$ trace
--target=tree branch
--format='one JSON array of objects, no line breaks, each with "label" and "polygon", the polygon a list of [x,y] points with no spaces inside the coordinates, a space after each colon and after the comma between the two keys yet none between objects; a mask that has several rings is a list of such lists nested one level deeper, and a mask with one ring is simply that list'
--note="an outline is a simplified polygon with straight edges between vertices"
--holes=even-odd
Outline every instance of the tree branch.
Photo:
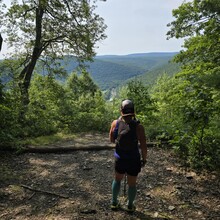
[{"label": "tree branch", "polygon": [[33,188],[29,186],[21,184],[20,186],[26,189],[36,192],[44,193],[55,196],[62,198],[68,199],[69,197],[65,195],[61,195],[53,192],[42,190]]}]

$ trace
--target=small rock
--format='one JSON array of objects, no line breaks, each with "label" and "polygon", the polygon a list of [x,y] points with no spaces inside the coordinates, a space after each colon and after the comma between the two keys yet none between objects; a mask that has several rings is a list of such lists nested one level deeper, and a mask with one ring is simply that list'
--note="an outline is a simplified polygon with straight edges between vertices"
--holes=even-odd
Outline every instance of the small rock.
[{"label": "small rock", "polygon": [[186,174],[186,178],[189,179],[193,179],[196,175],[196,173],[194,172],[190,172]]},{"label": "small rock", "polygon": [[154,218],[157,218],[159,215],[158,211],[157,213],[156,211],[153,215]]},{"label": "small rock", "polygon": [[200,211],[198,211],[198,215],[202,215],[203,213]]},{"label": "small rock", "polygon": [[154,188],[151,186],[153,185],[147,185],[146,187],[150,189]]},{"label": "small rock", "polygon": [[178,189],[182,189],[182,186],[178,185],[174,188]]},{"label": "small rock", "polygon": [[174,206],[170,206],[167,208],[171,211],[172,211],[176,208]]},{"label": "small rock", "polygon": [[95,214],[98,212],[94,209],[84,209],[80,211],[80,213],[85,214]]},{"label": "small rock", "polygon": [[83,170],[90,170],[94,168],[88,167],[83,167]]},{"label": "small rock", "polygon": [[173,170],[173,168],[166,168],[166,170],[172,172]]},{"label": "small rock", "polygon": [[188,174],[187,173],[186,178],[189,180],[193,179],[193,176],[190,174]]},{"label": "small rock", "polygon": [[151,193],[146,193],[146,197],[151,197]]}]

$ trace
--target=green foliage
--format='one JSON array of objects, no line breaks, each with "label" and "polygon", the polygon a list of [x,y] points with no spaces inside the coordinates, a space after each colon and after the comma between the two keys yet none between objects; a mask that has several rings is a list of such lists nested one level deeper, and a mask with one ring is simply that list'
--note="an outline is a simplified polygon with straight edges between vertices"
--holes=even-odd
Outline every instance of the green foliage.
[{"label": "green foliage", "polygon": [[192,84],[192,76],[188,80],[188,77],[169,77],[165,75],[158,79],[158,83],[152,88],[153,92],[153,98],[157,101],[158,109],[157,116],[160,122],[160,129],[157,130],[161,132],[161,134],[166,133],[167,137],[171,139],[170,141],[178,153],[185,162],[186,163],[193,167],[198,168],[204,167],[214,169],[217,165],[220,158],[219,150],[219,140],[218,127],[220,122],[218,118],[219,110],[218,92],[204,85],[199,83],[200,81],[194,78]]},{"label": "green foliage", "polygon": [[184,64],[183,69],[185,74],[193,75],[197,74],[201,77],[199,80],[208,85],[217,88],[218,86],[219,73],[220,57],[220,37],[219,39],[220,31],[220,25],[219,21],[220,17],[220,2],[217,0],[194,0],[194,1],[182,4],[178,9],[173,10],[173,14],[176,20],[170,23],[171,30],[167,33],[170,38],[173,37],[179,38],[180,37],[188,37],[185,41],[184,46],[186,49],[181,51],[176,57],[175,60],[176,62],[180,62]]},{"label": "green foliage", "polygon": [[151,95],[153,99],[154,99],[156,103],[158,108],[158,112],[155,113],[155,115],[158,119],[159,123],[155,123],[154,127],[157,131],[157,137],[158,135],[166,139],[177,130],[179,130],[181,126],[180,119],[181,121],[181,116],[179,113],[179,109],[183,107],[184,107],[185,103],[183,103],[182,94],[181,89],[182,91],[182,86],[183,86],[187,83],[185,82],[179,84],[177,79],[166,74],[164,74],[159,77],[154,85],[151,89]]},{"label": "green foliage", "polygon": [[[184,44],[185,50],[183,50],[176,56],[174,60],[183,63],[182,70],[177,76],[178,82],[176,85],[169,90],[177,93],[177,85],[182,85],[180,92],[181,99],[177,99],[179,104],[181,103],[182,108],[179,108],[176,115],[179,116],[179,128],[174,129],[172,144],[175,144],[177,151],[181,154],[185,161],[193,167],[199,168],[204,167],[212,169],[218,169],[220,160],[219,147],[219,133],[218,135],[219,121],[218,116],[220,112],[219,109],[219,92],[220,37],[220,25],[219,21],[220,17],[220,2],[217,0],[196,0],[184,3],[177,9],[173,10],[173,16],[177,19],[168,25],[172,28],[167,34],[169,38],[175,37],[180,38],[186,37]],[[171,100],[174,100],[174,96],[171,96]]]},{"label": "green foliage", "polygon": [[[18,101],[17,101],[19,96],[16,91],[17,91],[17,88],[15,84],[16,76],[16,74],[14,74],[14,70],[16,67],[16,62],[12,61],[4,60],[5,61],[0,63],[0,122],[1,120],[0,127],[0,147],[2,148],[12,147],[14,146],[14,142],[16,142],[16,139],[20,138],[22,131],[21,127],[19,123],[19,116],[18,112],[20,107]],[[11,79],[15,78],[14,82],[8,80],[10,79],[6,76],[10,76]],[[8,64],[10,65],[5,65]]]},{"label": "green foliage", "polygon": [[18,118],[16,112],[10,103],[1,103],[0,106],[0,122],[1,120],[0,127],[0,149],[4,149],[8,148],[15,147],[17,141],[20,137],[22,128],[21,127],[18,122]]},{"label": "green foliage", "polygon": [[89,74],[83,70],[81,75],[77,76],[75,72],[70,76],[65,84],[61,84],[52,77],[46,76],[36,75],[33,80],[30,90],[30,100],[29,109],[26,116],[26,135],[36,137],[44,135],[49,135],[58,132],[67,132],[100,131],[107,131],[110,120],[110,115],[109,111],[106,107],[104,99],[101,92],[92,80]]},{"label": "green foliage", "polygon": [[[72,73],[67,80],[66,87],[66,91],[68,98],[68,103],[67,110],[68,108],[68,113],[67,117],[63,117],[64,124],[66,129],[73,132],[80,131],[84,131],[93,130],[91,123],[95,121],[96,116],[95,112],[96,114],[95,108],[97,107],[96,105],[96,101],[98,101],[98,93],[99,93],[97,85],[93,82],[89,74],[89,73],[84,70],[83,70],[81,75],[79,77],[76,73]],[[97,96],[97,100],[96,99]]]},{"label": "green foliage", "polygon": [[6,106],[2,104],[0,104],[0,122],[1,120],[0,129],[0,138],[1,142],[0,147],[4,147],[4,145],[6,145],[13,141],[14,141],[14,136],[13,138],[14,132],[13,130],[12,132],[13,126],[13,113],[12,109],[11,109]]},{"label": "green foliage", "polygon": [[74,73],[70,74],[66,82],[67,86],[67,89],[77,100],[80,96],[88,94],[94,95],[98,90],[98,87],[93,81],[89,74],[86,70],[82,70],[82,73],[79,77],[77,73]]},{"label": "green foliage", "polygon": [[72,112],[67,115],[67,117],[64,117],[64,121],[65,121],[64,125],[66,126],[67,131],[74,132],[96,131],[107,131],[109,127],[109,124],[111,120],[109,115],[110,115],[109,111],[105,105],[105,102],[100,92],[95,92],[94,96],[90,94],[80,96],[79,98],[71,103],[69,107],[72,109]]},{"label": "green foliage", "polygon": [[0,32],[6,34],[5,42],[10,46],[13,52],[9,56],[19,62],[19,79],[18,84],[19,86],[21,107],[20,110],[20,115],[21,121],[25,121],[27,111],[29,102],[29,90],[31,79],[37,63],[37,61],[41,59],[41,64],[50,70],[51,64],[59,58],[69,54],[76,56],[79,61],[91,60],[95,54],[94,48],[97,41],[104,39],[106,37],[104,33],[106,26],[104,23],[102,18],[95,13],[95,1],[91,2],[78,0],[76,1],[53,1],[49,0],[41,1],[28,0],[26,1],[13,1],[9,7],[0,2],[0,19],[1,21]]},{"label": "green foliage", "polygon": [[46,136],[47,135],[40,136],[33,138],[35,137],[29,137],[24,140],[22,140],[19,142],[23,145],[33,145],[37,146],[46,145],[56,144],[62,142],[62,141],[71,140],[75,138],[77,136],[74,134],[69,134],[57,133],[52,135]]},{"label": "green foliage", "polygon": [[[94,50],[94,44],[98,41],[103,39],[106,37],[104,33],[106,26],[103,22],[103,19],[95,13],[95,7],[94,3],[79,0],[75,1],[72,0],[68,1],[53,1],[49,0],[36,2],[32,0],[26,1],[13,1],[9,7],[4,7],[0,8],[1,12],[1,33],[7,33],[5,40],[14,49],[12,54],[19,54],[19,58],[26,56],[28,63],[35,56],[39,56],[42,52],[43,55],[51,58],[58,57],[63,54],[71,54],[83,59],[90,59],[95,55]],[[32,54],[32,53],[37,45],[39,50],[39,54]],[[1,2],[0,6],[3,6],[4,1]]]},{"label": "green foliage", "polygon": [[59,106],[62,106],[65,96],[65,92],[61,85],[52,77],[48,76],[42,77],[44,76],[36,75],[32,81],[32,84],[29,91],[30,97],[30,102],[27,114],[25,120],[26,126],[27,132],[26,130],[26,135],[35,137],[43,135],[49,135],[58,131],[57,123],[58,124],[57,120],[59,120],[59,113],[58,115]]},{"label": "green foliage", "polygon": [[150,86],[155,84],[157,80],[157,78],[164,74],[169,74],[167,75],[172,76],[176,74],[180,71],[181,67],[180,66],[182,65],[172,62],[172,60],[166,64],[159,66],[155,67],[151,70],[135,78]]},{"label": "green foliage", "polygon": [[[91,78],[88,72],[83,70],[81,75],[77,76],[74,72],[69,78],[65,84],[60,84],[54,77],[35,74],[30,89],[30,104],[24,121],[22,121],[22,129],[20,129],[21,125],[19,121],[19,102],[16,102],[16,87],[12,87],[8,86],[7,95],[7,103],[2,100],[1,108],[1,132],[0,139],[2,143],[9,139],[12,141],[19,137],[23,137],[23,138],[44,136],[53,134],[59,132],[103,131],[107,131],[112,118],[111,109],[106,104],[101,92]],[[1,88],[1,97],[5,97],[5,94]]]},{"label": "green foliage", "polygon": [[124,99],[128,99],[132,100],[135,106],[135,111],[137,119],[141,121],[141,123],[145,128],[148,139],[152,138],[153,140],[155,134],[155,130],[151,128],[153,128],[154,124],[157,120],[155,116],[155,112],[157,111],[157,106],[156,106],[154,101],[150,96],[148,87],[144,85],[141,81],[135,80],[129,82],[126,86],[122,87],[119,92],[119,96],[113,100],[113,105],[115,106],[113,112],[114,119],[115,118],[117,118],[120,112],[120,108],[121,102]]},{"label": "green foliage", "polygon": [[[219,18],[220,12],[219,14],[220,2],[217,0],[194,0],[190,2],[184,3],[177,9],[173,10],[173,16],[177,19],[174,21],[167,25],[171,27],[167,34],[170,37],[180,38],[188,36],[199,35],[207,35],[214,36],[212,35],[219,31]],[[211,33],[210,30],[214,30]]]},{"label": "green foliage", "polygon": [[147,116],[145,117],[149,117],[151,116],[153,111],[155,111],[155,108],[153,100],[151,99],[148,91],[148,87],[144,86],[142,82],[140,81],[132,81],[128,83],[128,91],[127,95],[129,99],[132,99],[135,105],[135,110],[137,114],[141,114]]}]

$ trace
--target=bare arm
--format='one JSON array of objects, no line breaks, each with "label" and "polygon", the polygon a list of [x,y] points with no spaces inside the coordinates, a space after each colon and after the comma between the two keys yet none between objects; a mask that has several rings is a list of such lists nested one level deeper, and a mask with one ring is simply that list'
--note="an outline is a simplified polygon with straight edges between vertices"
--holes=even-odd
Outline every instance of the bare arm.
[{"label": "bare arm", "polygon": [[111,127],[109,133],[109,138],[112,143],[115,143],[114,134],[114,128],[115,130],[117,120],[114,120],[111,125]]}]

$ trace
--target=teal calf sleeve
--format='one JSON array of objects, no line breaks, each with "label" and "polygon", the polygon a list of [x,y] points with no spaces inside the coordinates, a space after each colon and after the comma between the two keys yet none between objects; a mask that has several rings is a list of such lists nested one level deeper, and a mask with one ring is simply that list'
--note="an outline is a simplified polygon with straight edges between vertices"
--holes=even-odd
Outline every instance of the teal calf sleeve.
[{"label": "teal calf sleeve", "polygon": [[133,205],[134,199],[135,201],[136,193],[137,191],[136,186],[131,186],[133,187],[129,187],[128,190],[128,206],[132,207]]},{"label": "teal calf sleeve", "polygon": [[120,190],[121,181],[119,181],[113,180],[112,185],[112,204],[116,205],[118,202],[118,200],[117,200]]}]

